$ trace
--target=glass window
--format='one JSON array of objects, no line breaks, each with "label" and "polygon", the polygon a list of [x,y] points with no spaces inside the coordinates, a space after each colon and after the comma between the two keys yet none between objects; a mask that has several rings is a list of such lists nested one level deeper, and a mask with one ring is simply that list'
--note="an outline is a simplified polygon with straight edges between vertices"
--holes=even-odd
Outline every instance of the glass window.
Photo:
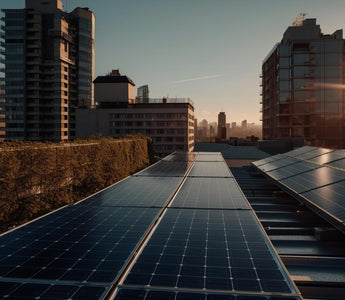
[{"label": "glass window", "polygon": [[283,91],[287,91],[290,90],[290,81],[279,81],[279,89]]},{"label": "glass window", "polygon": [[311,56],[307,53],[303,53],[298,54],[294,54],[293,57],[293,63],[296,64],[304,64],[309,63],[310,57]]},{"label": "glass window", "polygon": [[280,69],[279,72],[279,78],[282,79],[289,79],[290,77],[290,70],[288,69]]},{"label": "glass window", "polygon": [[290,67],[290,58],[281,57],[280,59],[279,57],[279,66],[284,68],[285,67]]}]

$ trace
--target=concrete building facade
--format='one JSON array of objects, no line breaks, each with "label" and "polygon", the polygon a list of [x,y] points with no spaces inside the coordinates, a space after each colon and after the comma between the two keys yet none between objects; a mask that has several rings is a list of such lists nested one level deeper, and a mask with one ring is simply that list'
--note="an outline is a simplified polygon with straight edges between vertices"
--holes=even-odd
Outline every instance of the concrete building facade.
[{"label": "concrete building facade", "polygon": [[93,13],[87,8],[76,8],[71,13],[63,12],[61,0],[26,0],[26,9],[4,9],[5,61],[5,85],[6,101],[4,107],[6,118],[6,140],[18,139],[23,140],[50,140],[57,141],[75,138],[76,114],[76,107],[83,105],[92,105],[94,101],[93,97],[94,61],[94,30],[95,18]]},{"label": "concrete building facade", "polygon": [[96,105],[88,108],[81,108],[77,109],[77,138],[84,138],[97,134],[114,137],[122,137],[129,134],[136,134],[140,133],[152,138],[154,150],[157,154],[162,155],[170,153],[174,151],[193,151],[194,147],[194,103],[189,99],[171,99],[167,98],[159,99],[147,99],[144,104],[140,99],[135,100],[133,97],[135,84],[130,78],[120,73],[118,69],[105,76],[99,76],[94,80]]},{"label": "concrete building facade", "polygon": [[276,44],[264,60],[262,67],[262,105],[263,139],[267,140],[303,138],[308,145],[341,148],[345,147],[344,97],[344,91],[343,87],[345,70],[344,62],[345,52],[345,45],[342,30],[338,30],[331,34],[323,34],[315,19],[306,19],[296,23],[286,30],[280,43]]}]

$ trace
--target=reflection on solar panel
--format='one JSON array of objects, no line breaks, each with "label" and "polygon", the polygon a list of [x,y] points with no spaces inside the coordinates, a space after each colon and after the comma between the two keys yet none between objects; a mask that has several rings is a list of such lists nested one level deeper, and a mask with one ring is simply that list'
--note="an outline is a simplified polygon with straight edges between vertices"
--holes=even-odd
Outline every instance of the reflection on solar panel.
[{"label": "reflection on solar panel", "polygon": [[319,168],[319,165],[304,161],[300,161],[300,162],[286,166],[286,167],[281,168],[271,171],[267,172],[267,176],[268,175],[272,178],[278,180],[280,180],[306,172],[314,169]]},{"label": "reflection on solar panel", "polygon": [[163,207],[181,181],[183,177],[152,177],[139,176],[135,177],[130,177],[104,190],[81,202],[80,205],[114,206],[129,206],[152,207]]},{"label": "reflection on solar panel", "polygon": [[281,159],[273,161],[263,165],[260,165],[259,168],[264,171],[270,171],[283,167],[299,162],[300,161],[294,158],[286,157]]},{"label": "reflection on solar panel", "polygon": [[258,161],[253,164],[266,175],[282,184],[285,189],[291,194],[295,194],[296,198],[307,203],[312,209],[345,233],[345,150],[333,150],[306,146],[286,153],[283,156],[300,160],[300,162],[285,166],[276,169],[272,169],[266,159]]},{"label": "reflection on solar panel", "polygon": [[224,162],[195,162],[188,176],[193,177],[191,176],[198,177],[233,177],[233,176],[230,171],[228,166]]},{"label": "reflection on solar panel", "polygon": [[192,162],[176,161],[165,161],[163,160],[158,163],[149,167],[142,171],[134,175],[135,176],[150,176],[167,177],[176,176],[183,177],[189,168],[191,166]]},{"label": "reflection on solar panel", "polygon": [[243,195],[236,182],[233,178],[192,178],[188,177],[173,201],[172,207],[183,207],[202,208],[243,209],[250,209],[246,199]]},{"label": "reflection on solar panel", "polygon": [[252,211],[223,210],[175,209],[169,208],[167,212],[137,260],[124,282],[123,286],[149,287],[153,288],[166,287],[184,289],[194,289],[204,293],[213,290],[225,290],[230,292],[243,291],[274,293],[285,293],[290,294],[295,292],[287,275],[279,264]]},{"label": "reflection on solar panel", "polygon": [[345,159],[340,159],[342,160],[338,160],[330,163],[327,165],[334,167],[344,170],[345,170]]},{"label": "reflection on solar panel", "polygon": [[296,157],[294,156],[300,155],[304,153],[306,153],[310,151],[312,151],[318,148],[315,147],[307,146],[304,146],[288,152],[284,154],[291,157]]},{"label": "reflection on solar panel", "polygon": [[257,167],[274,161],[284,158],[287,158],[283,155],[279,154],[272,156],[264,159],[253,162],[253,165],[257,166]]},{"label": "reflection on solar panel", "polygon": [[327,167],[323,167],[310,171],[279,181],[294,191],[298,193],[302,193],[310,190],[316,188],[339,181],[345,179],[345,171],[342,171],[335,169]]},{"label": "reflection on solar panel", "polygon": [[345,180],[337,183],[315,189],[314,190],[301,194],[307,199],[312,199],[313,203],[317,205],[322,209],[331,214],[341,222],[345,222]]},{"label": "reflection on solar panel", "polygon": [[303,160],[307,160],[321,155],[324,154],[334,151],[334,150],[322,148],[314,148],[316,149],[297,155],[296,155],[293,157]]},{"label": "reflection on solar panel", "polygon": [[[75,205],[67,207],[0,237],[0,282],[12,282],[17,283],[17,288],[9,295],[25,297],[29,285],[18,285],[23,282],[23,278],[29,279],[34,287],[30,288],[40,293],[37,297],[56,289],[60,290],[59,286],[66,284],[74,286],[73,293],[83,293],[91,283],[103,287],[98,289],[90,289],[90,293],[103,294],[106,286],[113,282],[152,222],[160,209],[148,208],[111,208]],[[43,284],[52,281],[56,284],[55,288]]]},{"label": "reflection on solar panel", "polygon": [[195,161],[198,162],[224,162],[224,159],[221,153],[212,153],[212,154],[208,152],[199,152],[197,156],[196,157]]},{"label": "reflection on solar panel", "polygon": [[163,158],[162,160],[167,161],[194,161],[195,157],[196,157],[197,153],[189,152],[175,152]]},{"label": "reflection on solar panel", "polygon": [[336,160],[342,159],[345,158],[345,151],[343,150],[336,150],[313,158],[311,159],[307,159],[310,161],[321,165],[324,164],[332,162]]}]

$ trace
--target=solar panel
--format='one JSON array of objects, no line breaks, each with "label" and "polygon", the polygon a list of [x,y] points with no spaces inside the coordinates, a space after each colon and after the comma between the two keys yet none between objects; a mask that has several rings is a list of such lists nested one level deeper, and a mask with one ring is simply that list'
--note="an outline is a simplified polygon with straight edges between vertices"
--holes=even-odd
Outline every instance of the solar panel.
[{"label": "solar panel", "polygon": [[167,161],[194,161],[195,157],[196,157],[197,153],[193,152],[175,152],[163,158],[162,160]]},{"label": "solar panel", "polygon": [[334,183],[341,180],[345,180],[345,171],[341,171],[339,170],[327,167],[321,167],[314,170],[309,171],[286,179],[281,180],[280,182],[297,193],[302,193],[308,191],[312,189],[318,188],[328,184]]},{"label": "solar panel", "polygon": [[224,162],[224,159],[221,153],[214,153],[202,152],[198,152],[198,156],[197,154],[195,161],[204,162]]},{"label": "solar panel", "polygon": [[243,291],[261,294],[262,292],[273,293],[286,293],[291,294],[296,292],[289,278],[278,261],[252,211],[240,210],[211,210],[189,209],[175,209],[169,208],[150,239],[125,279],[123,286],[130,286],[156,288],[160,287],[199,290],[203,293],[214,290],[227,290],[233,292]]},{"label": "solar panel", "polygon": [[302,160],[306,160],[314,158],[323,154],[325,154],[334,151],[334,150],[323,148],[316,148],[312,150],[305,153],[299,154],[300,155],[295,155],[294,157]]},{"label": "solar panel", "polygon": [[327,165],[341,169],[345,170],[345,159],[341,159],[336,161],[335,161],[327,164]]},{"label": "solar panel", "polygon": [[91,299],[101,299],[105,295],[106,287],[104,286],[89,286],[74,284],[72,285],[60,283],[53,284],[41,283],[26,283],[8,282],[0,282],[0,296],[4,297],[3,299],[47,299],[76,299],[80,300]]},{"label": "solar panel", "polygon": [[286,156],[280,154],[276,154],[278,155],[271,156],[267,158],[252,162],[252,164],[258,167],[265,164],[278,160],[284,158],[286,158]]},{"label": "solar panel", "polygon": [[221,177],[233,177],[229,168],[225,162],[224,161],[222,162],[195,162],[189,174],[187,175],[190,177]]},{"label": "solar panel", "polygon": [[285,167],[292,164],[299,162],[299,160],[294,158],[288,157],[283,158],[266,164],[259,166],[259,169],[266,172],[274,170],[280,168]]},{"label": "solar panel", "polygon": [[312,158],[313,159],[309,159],[309,161],[322,165],[322,164],[326,164],[334,161],[337,160],[345,158],[345,151],[343,150],[337,150]]},{"label": "solar panel", "polygon": [[162,160],[157,163],[147,168],[142,171],[135,174],[134,176],[148,176],[167,177],[171,177],[175,176],[179,177],[183,177],[189,168],[192,164],[192,162],[187,161],[183,162],[173,161],[168,161]]},{"label": "solar panel", "polygon": [[119,290],[114,300],[129,300],[127,299],[136,300],[300,300],[300,297],[284,296],[277,296],[250,294],[239,294],[235,293],[229,294],[218,292],[219,293],[211,292],[204,293],[189,291],[167,291],[155,289],[151,289],[125,288],[121,287]]},{"label": "solar panel", "polygon": [[293,176],[309,171],[315,169],[319,167],[319,165],[310,162],[304,161],[300,161],[300,162],[293,164],[289,165],[285,167],[270,171],[265,174],[269,175],[272,178],[276,180],[280,180]]},{"label": "solar panel", "polygon": [[294,157],[298,155],[302,155],[301,154],[309,152],[318,148],[314,147],[308,146],[302,146],[304,147],[297,148],[293,150],[286,153],[284,154],[290,156],[290,157]]},{"label": "solar panel", "polygon": [[198,178],[188,177],[174,199],[171,206],[174,207],[208,208],[218,208],[227,209],[231,208],[244,209],[249,209],[248,203],[237,184],[234,178]]},{"label": "solar panel", "polygon": [[183,177],[156,177],[134,176],[126,179],[88,198],[80,203],[80,205],[114,206],[129,206],[152,207],[163,207],[169,199],[181,181]]},{"label": "solar panel", "polygon": [[[113,207],[110,209],[106,207],[86,206],[77,205],[67,207],[6,234],[0,237],[0,282],[9,282],[22,283],[26,280],[34,283],[39,281],[50,282],[72,285],[81,287],[93,284],[103,286],[109,286],[113,282],[158,213],[160,209],[148,208]],[[18,286],[13,295],[17,297],[21,287]],[[42,289],[42,293],[48,291]]]},{"label": "solar panel", "polygon": [[308,192],[302,194],[308,201],[316,205],[328,213],[336,218],[341,222],[345,222],[345,180],[340,182],[323,187],[318,188]]}]

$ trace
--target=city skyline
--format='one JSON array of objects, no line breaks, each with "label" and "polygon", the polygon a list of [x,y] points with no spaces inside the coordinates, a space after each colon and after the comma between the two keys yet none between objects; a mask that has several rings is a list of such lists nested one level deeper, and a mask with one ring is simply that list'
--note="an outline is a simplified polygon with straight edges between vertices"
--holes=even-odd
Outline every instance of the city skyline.
[{"label": "city skyline", "polygon": [[[126,75],[132,78],[137,87],[148,84],[152,97],[189,97],[195,102],[195,113],[198,120],[206,119],[211,122],[217,120],[218,111],[225,111],[230,122],[240,122],[244,119],[258,124],[260,117],[260,95],[259,76],[263,59],[281,37],[285,30],[301,12],[307,13],[306,18],[316,18],[324,33],[331,33],[338,29],[345,29],[345,20],[341,13],[345,8],[345,2],[336,0],[330,1],[307,0],[303,1],[261,1],[259,7],[257,1],[220,1],[212,2],[206,1],[170,2],[166,1],[124,2],[103,1],[108,5],[100,6],[89,0],[63,0],[65,10],[71,11],[78,6],[83,7],[87,6],[95,13],[96,19],[95,45],[96,49],[96,76],[109,72],[113,68],[118,68]],[[25,1],[16,1],[4,0],[1,5],[1,9],[24,8]]]}]

